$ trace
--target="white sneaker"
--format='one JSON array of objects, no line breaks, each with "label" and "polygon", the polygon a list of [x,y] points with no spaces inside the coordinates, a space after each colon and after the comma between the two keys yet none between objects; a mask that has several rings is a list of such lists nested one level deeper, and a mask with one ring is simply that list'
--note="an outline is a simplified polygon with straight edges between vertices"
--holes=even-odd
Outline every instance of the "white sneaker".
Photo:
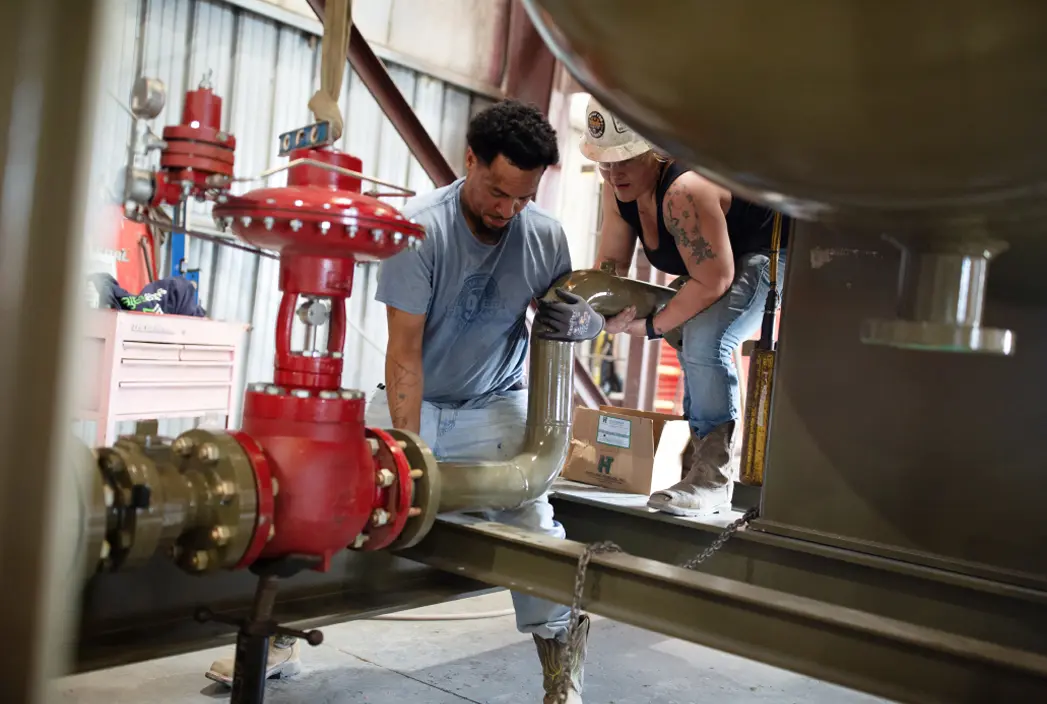
[{"label": "white sneaker", "polygon": [[[292,677],[301,671],[300,646],[298,639],[286,640],[277,637],[271,639],[268,654],[266,675],[267,679]],[[231,657],[217,660],[213,662],[210,669],[205,675],[209,679],[227,686],[232,686],[235,659]]]}]

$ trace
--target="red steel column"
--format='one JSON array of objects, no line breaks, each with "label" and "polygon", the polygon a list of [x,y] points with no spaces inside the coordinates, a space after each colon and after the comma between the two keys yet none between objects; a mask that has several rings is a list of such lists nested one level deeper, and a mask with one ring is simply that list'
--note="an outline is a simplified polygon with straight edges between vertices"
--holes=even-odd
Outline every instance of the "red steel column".
[{"label": "red steel column", "polygon": [[533,103],[544,112],[548,113],[556,65],[556,60],[533,25],[520,0],[511,0],[506,65],[502,86],[504,94],[523,102]]}]

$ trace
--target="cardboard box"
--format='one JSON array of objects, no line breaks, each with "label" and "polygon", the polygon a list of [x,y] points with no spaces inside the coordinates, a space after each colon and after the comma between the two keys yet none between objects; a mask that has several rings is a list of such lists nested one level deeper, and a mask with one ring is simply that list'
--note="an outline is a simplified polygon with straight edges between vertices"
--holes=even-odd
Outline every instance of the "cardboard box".
[{"label": "cardboard box", "polygon": [[562,474],[563,478],[622,492],[648,494],[667,488],[678,482],[681,476],[681,455],[691,437],[687,420],[678,416],[607,406],[603,406],[598,410],[580,407],[575,410],[570,451]]}]

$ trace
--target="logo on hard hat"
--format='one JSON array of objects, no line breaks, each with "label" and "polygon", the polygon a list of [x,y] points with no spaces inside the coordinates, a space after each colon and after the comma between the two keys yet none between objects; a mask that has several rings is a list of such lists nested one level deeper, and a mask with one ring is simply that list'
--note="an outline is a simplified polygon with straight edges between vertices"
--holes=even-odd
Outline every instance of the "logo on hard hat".
[{"label": "logo on hard hat", "polygon": [[605,120],[602,114],[597,111],[591,111],[588,116],[588,129],[593,138],[599,139],[605,133]]},{"label": "logo on hard hat", "polygon": [[617,117],[612,115],[612,125],[615,131],[620,134],[623,134],[629,130],[628,126],[621,122]]}]

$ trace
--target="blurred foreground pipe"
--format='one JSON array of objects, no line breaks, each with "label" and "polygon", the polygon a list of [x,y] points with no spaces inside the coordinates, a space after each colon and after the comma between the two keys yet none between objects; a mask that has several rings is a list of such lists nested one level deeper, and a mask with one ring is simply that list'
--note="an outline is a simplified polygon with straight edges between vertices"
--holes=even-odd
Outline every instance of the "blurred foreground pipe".
[{"label": "blurred foreground pipe", "polygon": [[[528,412],[524,448],[516,457],[506,461],[440,462],[441,491],[440,512],[487,509],[503,510],[515,508],[535,500],[547,492],[562,468],[567,457],[573,413],[573,343],[550,341],[533,336],[530,354]],[[613,316],[630,305],[636,306],[638,317],[644,317],[664,306],[675,292],[671,289],[620,277],[598,270],[582,270],[568,274],[555,283],[544,297],[551,300],[557,287],[584,297],[600,315]]]},{"label": "blurred foreground pipe", "polygon": [[85,232],[101,230],[85,226],[92,124],[94,118],[103,39],[100,35],[106,2],[62,2],[58,0],[6,0],[0,4],[0,327],[5,335],[0,354],[0,578],[3,583],[0,618],[4,628],[4,675],[0,680],[0,702],[7,704],[41,704],[57,698],[47,690],[48,679],[66,671],[79,615],[81,566],[75,565],[85,532],[77,511],[79,475],[86,457],[75,448],[69,426],[75,380],[91,375],[82,362],[74,376],[73,324],[83,302],[80,260],[87,243]]}]

